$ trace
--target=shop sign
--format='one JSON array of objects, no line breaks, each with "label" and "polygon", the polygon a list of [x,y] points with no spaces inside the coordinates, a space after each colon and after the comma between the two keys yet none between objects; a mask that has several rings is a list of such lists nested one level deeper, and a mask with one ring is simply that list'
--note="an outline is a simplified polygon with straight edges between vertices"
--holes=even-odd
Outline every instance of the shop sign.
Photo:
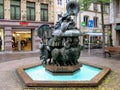
[{"label": "shop sign", "polygon": [[94,24],[93,20],[88,20],[88,28],[93,28],[93,24]]},{"label": "shop sign", "polygon": [[82,26],[86,26],[86,23],[85,22],[81,22]]},{"label": "shop sign", "polygon": [[29,23],[25,21],[21,21],[19,24],[22,26],[28,26]]}]

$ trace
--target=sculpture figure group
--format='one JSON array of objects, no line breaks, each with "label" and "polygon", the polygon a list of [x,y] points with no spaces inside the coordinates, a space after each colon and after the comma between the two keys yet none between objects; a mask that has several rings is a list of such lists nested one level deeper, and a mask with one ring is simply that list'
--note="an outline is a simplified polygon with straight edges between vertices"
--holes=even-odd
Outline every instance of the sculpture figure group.
[{"label": "sculpture figure group", "polygon": [[[64,14],[55,25],[54,29],[51,29],[52,31],[51,37],[49,38],[46,37],[42,38],[42,42],[40,44],[40,60],[42,60],[44,64],[47,64],[59,66],[63,66],[74,65],[78,64],[78,59],[80,55],[81,49],[81,47],[79,41],[80,32],[75,25],[75,23],[73,19],[71,18],[72,14],[74,16],[76,16],[79,11],[79,5],[74,1],[72,1],[67,4],[67,13]],[[39,30],[43,30],[40,28],[38,30],[38,36],[42,35]],[[45,30],[43,34],[47,33],[45,32]],[[48,36],[46,35],[45,35],[43,36]]]}]

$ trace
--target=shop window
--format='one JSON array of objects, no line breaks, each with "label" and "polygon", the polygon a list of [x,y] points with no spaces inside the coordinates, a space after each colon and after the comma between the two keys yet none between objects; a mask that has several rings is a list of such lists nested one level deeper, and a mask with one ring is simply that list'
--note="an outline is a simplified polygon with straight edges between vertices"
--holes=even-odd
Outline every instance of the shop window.
[{"label": "shop window", "polygon": [[95,17],[93,18],[94,22],[94,27],[98,27],[98,17]]},{"label": "shop window", "polygon": [[89,16],[84,16],[84,21],[86,24],[86,28],[88,26],[88,22]]},{"label": "shop window", "polygon": [[15,51],[31,51],[32,49],[32,44],[31,37],[32,39],[31,30],[23,30],[25,31],[19,30],[12,30],[12,50]]},{"label": "shop window", "polygon": [[0,51],[3,51],[4,49],[4,36],[3,29],[0,29]]},{"label": "shop window", "polygon": [[33,20],[34,22],[35,18],[35,3],[33,2],[27,2],[27,20]]},{"label": "shop window", "polygon": [[20,9],[20,0],[11,0],[11,8],[10,6],[11,10],[10,8],[11,12],[10,10],[11,15],[11,19],[14,20],[20,20],[21,16],[20,18],[21,14]]},{"label": "shop window", "polygon": [[4,17],[4,3],[3,2],[5,1],[1,0],[0,1],[0,19],[3,19]]},{"label": "shop window", "polygon": [[48,5],[46,4],[41,4],[41,21],[48,21]]}]

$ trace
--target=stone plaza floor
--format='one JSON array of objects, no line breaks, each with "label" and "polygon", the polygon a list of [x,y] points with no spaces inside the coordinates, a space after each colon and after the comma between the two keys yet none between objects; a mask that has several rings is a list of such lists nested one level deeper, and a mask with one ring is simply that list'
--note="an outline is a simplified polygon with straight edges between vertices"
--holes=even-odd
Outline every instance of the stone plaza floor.
[{"label": "stone plaza floor", "polygon": [[120,90],[120,54],[118,55],[116,54],[111,57],[104,58],[100,49],[95,49],[90,51],[92,52],[90,53],[89,54],[87,50],[83,50],[81,54],[81,56],[79,60],[81,62],[86,62],[91,64],[95,64],[108,67],[111,68],[111,71],[103,80],[97,87],[29,87],[25,86],[23,82],[19,77],[16,72],[16,68],[20,67],[20,66],[39,63],[42,62],[39,59],[39,52],[32,52],[24,53],[26,52],[20,53],[0,53],[0,90]]}]

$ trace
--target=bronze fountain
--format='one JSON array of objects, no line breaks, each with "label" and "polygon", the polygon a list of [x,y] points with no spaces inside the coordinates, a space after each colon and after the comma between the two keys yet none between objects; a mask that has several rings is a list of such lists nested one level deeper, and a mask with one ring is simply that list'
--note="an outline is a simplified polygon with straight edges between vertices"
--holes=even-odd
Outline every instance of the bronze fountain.
[{"label": "bronze fountain", "polygon": [[[79,11],[79,4],[78,6],[77,2],[72,1],[68,3],[66,8],[67,10],[67,11],[58,21],[55,25],[54,29],[53,29],[47,25],[43,25],[38,28],[38,35],[42,40],[42,42],[40,44],[40,60],[43,60],[43,63],[46,69],[53,72],[73,72],[79,69],[80,65],[81,66],[83,65],[78,62],[78,59],[80,55],[81,50],[81,46],[79,42],[79,37],[81,34],[79,29],[75,26],[75,22],[74,21],[71,17],[72,16],[76,17]],[[48,29],[44,30],[43,27],[46,27],[44,26],[49,27]],[[51,36],[49,35],[50,33],[51,35]],[[49,58],[49,62],[48,60]]]},{"label": "bronze fountain", "polygon": [[[49,74],[54,76],[53,74],[63,75],[70,74],[71,76],[78,71],[81,71],[81,68],[85,65],[82,65],[86,63],[82,63],[78,62],[78,60],[80,56],[82,48],[82,47],[79,42],[79,38],[81,35],[81,34],[80,30],[76,27],[74,19],[72,18],[73,16],[76,17],[79,12],[79,5],[74,1],[70,1],[67,5],[66,10],[67,8],[67,11],[56,23],[54,28],[51,28],[50,25],[46,24],[41,25],[38,29],[37,32],[38,36],[41,38],[40,47],[39,45],[40,51],[40,59],[42,62],[42,64],[28,65],[23,66],[18,68],[17,71],[18,74],[22,79],[27,86],[63,86],[68,86],[72,87],[73,86],[97,86],[103,78],[110,70],[109,68],[101,66],[96,65],[86,64],[87,65],[92,66],[101,70],[98,74],[91,79],[89,80],[82,80],[62,81],[40,80],[33,80],[32,77],[27,74],[26,72],[27,68],[28,70],[32,68],[39,67],[39,66],[44,68],[46,69],[42,72],[46,71],[51,73]],[[90,72],[87,72],[87,76],[88,74]],[[40,70],[36,71],[39,72],[40,72]],[[79,75],[81,78],[80,74]]]}]

